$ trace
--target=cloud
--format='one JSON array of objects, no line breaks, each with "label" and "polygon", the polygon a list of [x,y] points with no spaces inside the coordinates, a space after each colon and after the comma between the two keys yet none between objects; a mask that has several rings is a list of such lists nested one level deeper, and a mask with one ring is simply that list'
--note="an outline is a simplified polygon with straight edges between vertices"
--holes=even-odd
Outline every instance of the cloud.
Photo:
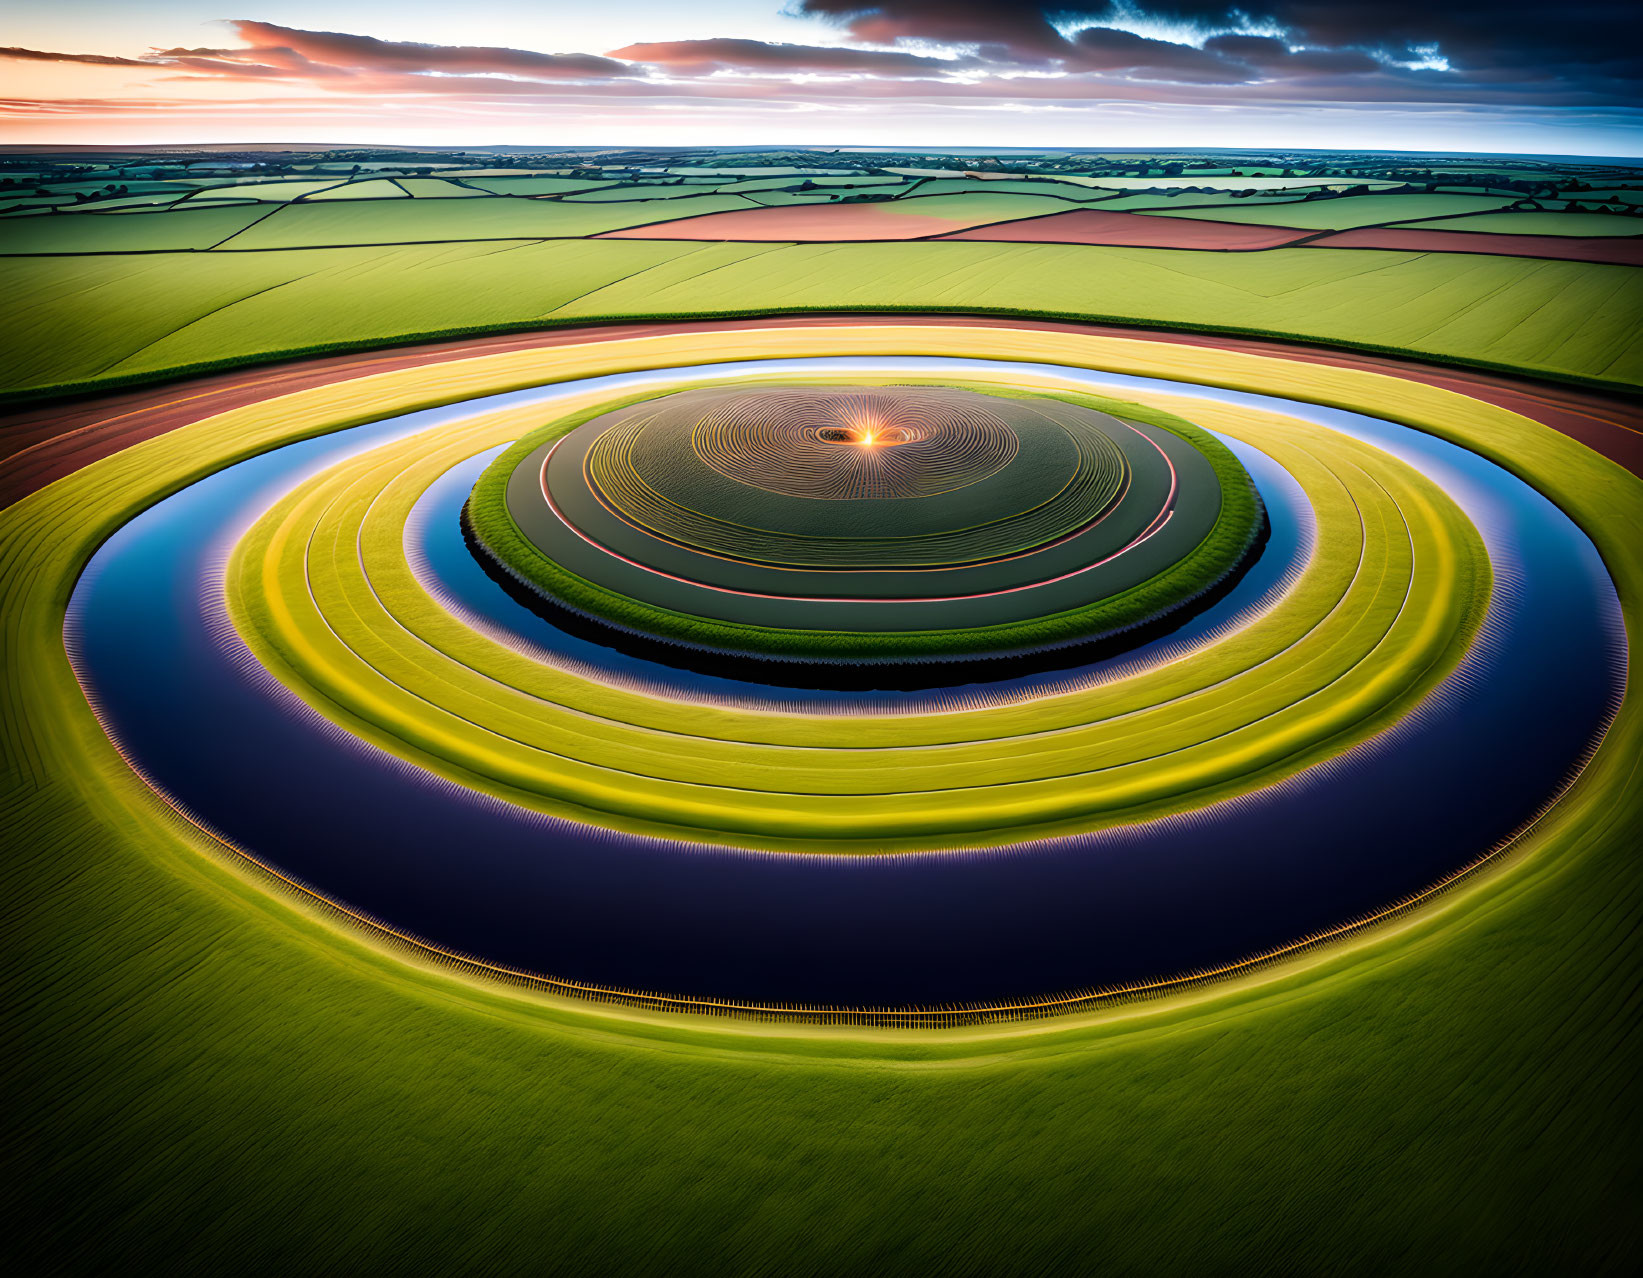
[{"label": "cloud", "polygon": [[622,61],[589,53],[555,54],[500,47],[441,45],[382,40],[368,36],[307,30],[251,20],[239,20],[229,23],[243,44],[219,48],[157,48],[138,59],[90,54],[65,54],[18,48],[0,49],[0,56],[48,62],[96,64],[169,71],[189,77],[232,80],[355,81],[364,93],[384,77],[413,77],[431,82],[456,77],[508,77],[533,82],[592,82],[633,79],[641,69]]},{"label": "cloud", "polygon": [[1203,45],[1203,52],[1239,61],[1266,74],[1283,76],[1309,74],[1356,75],[1373,73],[1385,69],[1385,64],[1364,50],[1355,48],[1292,48],[1285,40],[1270,36],[1243,34],[1223,34],[1208,38]]},{"label": "cloud", "polygon": [[1210,52],[1274,75],[1369,75],[1383,69],[1450,70],[1461,80],[1487,82],[1509,76],[1591,80],[1618,95],[1643,77],[1643,47],[1635,37],[1635,6],[1625,0],[1573,0],[1552,10],[1541,0],[1492,0],[1490,4],[1417,0],[1077,0],[1065,3],[1012,0],[797,0],[797,11],[844,26],[857,41],[882,44],[923,43],[993,46],[1018,59],[1074,58],[1069,48],[1123,33]]},{"label": "cloud", "polygon": [[313,64],[355,71],[386,71],[408,73],[453,73],[515,75],[532,79],[592,79],[634,76],[635,68],[613,59],[589,54],[550,54],[501,47],[440,45],[382,40],[367,36],[289,28],[261,21],[237,20],[231,24],[240,38],[255,52],[270,50],[293,53]]},{"label": "cloud", "polygon": [[952,70],[971,61],[925,56],[899,51],[885,51],[833,46],[809,46],[731,38],[706,39],[634,44],[610,52],[609,57],[692,73],[732,70],[767,72],[826,72],[902,74],[925,74]]},{"label": "cloud", "polygon": [[73,63],[110,66],[145,67],[151,65],[141,60],[94,54],[77,54],[53,52],[16,47],[0,47],[0,57],[13,59],[61,63]]},{"label": "cloud", "polygon": [[1236,83],[1258,78],[1252,66],[1234,56],[1226,56],[1221,52],[1143,36],[1119,29],[1092,27],[1078,32],[1071,40],[1062,61],[1069,69],[1085,71],[1112,71],[1136,74],[1139,78],[1218,83]]},{"label": "cloud", "polygon": [[[263,86],[290,99],[305,88],[355,109],[413,100],[455,111],[471,104],[478,119],[488,104],[562,104],[569,113],[599,103],[758,111],[877,110],[891,127],[897,107],[1041,111],[1126,103],[1173,104],[1192,109],[1272,105],[1505,107],[1562,111],[1636,108],[1643,56],[1623,35],[1620,6],[1571,3],[1551,30],[1543,8],[1502,0],[1490,12],[1428,0],[1248,0],[1240,5],[1182,0],[1048,4],[1001,0],[793,0],[796,10],[841,26],[852,38],[842,46],[790,44],[729,37],[633,43],[603,55],[388,40],[245,19],[227,24],[236,38],[220,48],[157,48],[138,58],[19,49],[0,50],[0,57],[148,70],[154,77],[203,84]],[[850,76],[847,90],[812,79]]]},{"label": "cloud", "polygon": [[[886,3],[862,3],[858,0],[799,0],[797,10],[802,14],[820,17],[846,26],[856,40],[886,45],[904,40],[994,47],[1022,57],[1056,56],[1065,49],[1067,42],[1050,18],[1068,8],[1078,10],[1081,6],[1054,6],[996,0],[892,0]],[[1112,6],[1103,4],[1094,7],[1107,11]]]}]

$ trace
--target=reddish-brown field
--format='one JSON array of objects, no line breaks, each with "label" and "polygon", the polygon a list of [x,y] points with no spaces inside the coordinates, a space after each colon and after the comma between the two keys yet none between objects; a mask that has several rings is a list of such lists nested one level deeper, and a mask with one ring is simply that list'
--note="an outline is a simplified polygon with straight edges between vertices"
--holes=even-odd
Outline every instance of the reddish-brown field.
[{"label": "reddish-brown field", "polygon": [[605,232],[591,238],[615,238],[763,242],[852,241],[908,240],[941,235],[978,222],[982,219],[957,219],[890,211],[875,204],[841,205],[782,206],[711,214]]},{"label": "reddish-brown field", "polygon": [[1317,232],[1269,225],[1221,223],[1206,220],[1156,217],[1133,213],[1081,209],[1039,217],[972,228],[940,236],[945,239],[1075,244],[1224,251],[1251,251],[1283,246],[1309,237]]},{"label": "reddish-brown field", "polygon": [[1399,250],[1403,251],[1477,253],[1633,266],[1643,266],[1643,236],[1615,237],[1522,235],[1507,233],[1365,227],[1326,234],[1309,242],[1308,247]]}]

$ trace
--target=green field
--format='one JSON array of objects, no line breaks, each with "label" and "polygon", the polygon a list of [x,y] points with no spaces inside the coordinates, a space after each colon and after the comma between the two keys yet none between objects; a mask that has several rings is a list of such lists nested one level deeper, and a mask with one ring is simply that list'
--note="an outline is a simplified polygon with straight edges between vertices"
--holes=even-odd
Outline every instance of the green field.
[{"label": "green field", "polygon": [[[1429,229],[1535,235],[1572,236],[1643,236],[1643,218],[1576,212],[1504,211],[1449,219],[1430,225]],[[1417,227],[1429,225],[1418,222]]]},{"label": "green field", "polygon": [[546,195],[551,196],[596,190],[615,185],[611,182],[599,179],[577,179],[553,176],[485,176],[466,179],[473,186],[495,194],[533,197]]},{"label": "green field", "polygon": [[[405,199],[408,195],[394,180],[383,178],[333,184],[310,194],[306,198],[325,201],[350,200]],[[240,193],[237,186],[233,193]]]},{"label": "green field", "polygon": [[[229,195],[237,199],[277,202],[313,197],[322,192],[340,192],[350,190],[364,196],[363,187],[380,188],[370,193],[379,196],[402,193],[394,189],[391,183],[382,182],[342,184],[336,178],[314,181],[278,181],[239,183],[229,187],[209,187],[198,190],[189,199],[190,203],[215,196]],[[350,194],[339,198],[355,198]]]},{"label": "green field", "polygon": [[466,198],[485,197],[490,193],[473,186],[438,178],[398,178],[396,184],[414,198]]},{"label": "green field", "polygon": [[1041,180],[1028,181],[1000,179],[958,179],[926,178],[913,183],[900,198],[946,195],[982,195],[986,196],[1021,195],[1051,197],[1082,203],[1111,197],[1116,192],[1097,188],[1090,188],[1070,183]]},{"label": "green field", "polygon": [[399,201],[335,201],[321,206],[309,202],[287,205],[223,247],[238,251],[348,245],[438,242],[582,236],[671,217],[723,212],[754,206],[738,196],[687,196],[659,207],[651,201],[609,205],[530,200],[481,200],[477,201],[413,200],[400,193]]},{"label": "green field", "polygon": [[1297,197],[1288,197],[1282,191],[1275,196],[1243,197],[1227,191],[1201,192],[1186,190],[1141,192],[1129,194],[1098,193],[1097,208],[1104,211],[1167,211],[1179,209],[1222,209],[1230,211],[1275,210],[1291,207],[1304,202]]},{"label": "green field", "polygon": [[1115,190],[1208,188],[1229,191],[1251,190],[1272,191],[1331,189],[1365,186],[1372,190],[1396,184],[1385,181],[1330,180],[1315,177],[1241,176],[1193,176],[1130,178],[1090,178],[1092,185]]},{"label": "green field", "polygon": [[790,190],[807,184],[830,190],[871,189],[875,187],[899,187],[904,185],[904,180],[892,175],[844,177],[807,177],[795,176],[754,178],[737,181],[729,181],[717,188],[722,192],[766,192],[776,190]]},{"label": "green field", "polygon": [[[478,986],[377,949],[218,862],[135,781],[83,703],[61,650],[61,612],[75,567],[138,503],[225,457],[287,437],[301,426],[290,404],[104,462],[0,514],[7,650],[3,689],[16,763],[7,780],[8,811],[31,836],[8,855],[5,993],[23,1052],[4,1062],[18,1258],[26,1271],[159,1268],[291,1273],[315,1260],[368,1270],[392,1253],[432,1267],[712,1273],[926,1271],[969,1273],[1311,1271],[1322,1256],[1339,1272],[1579,1272],[1622,1267],[1638,1250],[1634,1175],[1607,1153],[1636,1122],[1634,988],[1643,722],[1629,705],[1597,760],[1513,865],[1384,930],[1243,983],[1056,1023],[916,1033],[861,1032],[653,1017]],[[1643,514],[1643,485],[1607,461],[1513,415],[1388,377],[1277,365],[1264,369],[1189,351],[1180,367],[1229,384],[1354,406],[1461,439],[1534,476],[1597,537],[1636,633],[1643,576],[1628,532]]]},{"label": "green field", "polygon": [[[1109,177],[1061,171],[982,179],[919,164],[812,169],[789,164],[671,165],[666,181],[635,167],[484,168],[409,157],[327,165],[296,162],[271,175],[171,171],[100,164],[11,197],[20,211],[0,216],[0,274],[14,303],[1,321],[0,394],[109,379],[151,377],[184,367],[406,338],[579,321],[841,308],[1046,314],[1290,337],[1622,387],[1643,381],[1635,341],[1640,308],[1624,268],[1567,262],[1275,249],[1254,253],[1022,244],[674,244],[637,251],[630,245],[545,243],[706,214],[875,196],[874,211],[953,219],[956,224],[1006,222],[1085,207],[1233,223],[1267,223],[1315,231],[1389,225],[1531,234],[1630,234],[1633,219],[1572,213],[1501,213],[1517,196],[1454,183],[1488,165],[1447,162],[1426,180],[1448,192],[1388,191],[1395,179],[1321,170],[1285,176],[1271,164],[1224,165],[1170,176]],[[1547,182],[1569,200],[1629,199],[1638,193],[1613,185],[1631,172],[1525,163],[1495,173]],[[89,272],[82,263],[41,272],[18,260],[32,255],[193,254],[219,248],[237,256],[220,268],[167,257],[163,283],[150,264],[134,260]],[[51,284],[60,269],[96,294],[95,308]],[[1372,192],[1312,200],[1293,198],[1308,189],[1370,187]],[[1612,185],[1580,191],[1568,171]],[[38,211],[48,203],[87,197],[56,215]],[[126,324],[141,309],[173,323],[169,336],[146,314]]]},{"label": "green field", "polygon": [[[1475,195],[1371,195],[1342,196],[1272,205],[1247,201],[1240,207],[1181,211],[1180,216],[1230,222],[1253,222],[1320,230],[1341,230],[1396,221],[1437,218],[1487,212],[1506,207],[1515,202],[1512,198]],[[1447,222],[1433,225],[1447,226]]]},{"label": "green field", "polygon": [[[653,184],[649,183],[625,184],[599,188],[578,193],[567,193],[564,197],[568,203],[620,203],[646,201],[668,202],[709,193],[717,189],[718,183],[694,184],[687,180]],[[671,203],[663,203],[663,210],[671,207]]]},{"label": "green field", "polygon": [[245,202],[215,207],[186,207],[168,211],[133,213],[103,218],[85,211],[73,215],[56,213],[10,218],[0,224],[0,251],[7,255],[62,254],[148,253],[209,249],[238,233],[279,206]]},{"label": "green field", "polygon": [[[181,368],[350,343],[366,346],[433,333],[638,317],[833,309],[1034,313],[1299,337],[1624,387],[1643,384],[1643,303],[1628,267],[1484,256],[1299,249],[1237,254],[1051,245],[964,243],[804,245],[620,241],[536,243],[523,241],[48,260],[0,259],[8,306],[0,317],[0,385],[13,391],[157,375]],[[385,216],[396,218],[399,235],[429,235],[491,209],[480,201],[404,201],[394,203],[285,206],[233,245],[314,239],[324,219],[331,233],[381,234]],[[44,217],[39,251],[68,252],[77,241],[59,230],[91,225],[109,248],[153,242],[140,229],[173,219],[196,242],[227,235],[260,212],[238,209],[98,218]],[[641,206],[564,206],[506,201],[508,216],[564,231],[563,218],[641,216]],[[519,224],[507,220],[485,226],[499,234]]]},{"label": "green field", "polygon": [[835,188],[831,190],[800,191],[796,190],[750,190],[742,192],[743,196],[761,206],[782,206],[827,203],[835,203],[855,193],[851,189],[840,190]]}]

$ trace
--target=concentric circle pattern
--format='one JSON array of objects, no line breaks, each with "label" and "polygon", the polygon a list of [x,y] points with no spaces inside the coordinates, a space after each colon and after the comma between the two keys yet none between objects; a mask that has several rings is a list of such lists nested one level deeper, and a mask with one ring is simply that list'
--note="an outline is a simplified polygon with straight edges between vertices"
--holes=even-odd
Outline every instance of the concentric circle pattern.
[{"label": "concentric circle pattern", "polygon": [[1041,646],[1137,626],[1201,595],[1236,569],[1254,546],[1260,513],[1248,477],[1222,445],[1180,418],[1116,416],[1096,400],[987,388],[819,385],[687,390],[549,423],[508,451],[479,482],[469,511],[476,542],[504,572],[535,587],[554,604],[635,631],[697,646],[857,662]]},{"label": "concentric circle pattern", "polygon": [[705,464],[734,481],[788,496],[826,500],[897,499],[926,497],[967,487],[996,473],[1016,456],[1021,443],[1017,432],[979,397],[940,388],[887,390],[838,388],[728,394],[700,414],[691,433],[692,450]]},{"label": "concentric circle pattern", "polygon": [[[952,566],[1021,554],[1090,526],[1112,509],[1137,477],[1117,438],[1134,433],[1106,415],[1051,401],[1010,401],[966,391],[890,387],[850,391],[833,388],[688,393],[665,397],[586,424],[585,479],[606,509],[650,534],[743,561],[875,571]],[[553,479],[575,484],[573,439]],[[1142,452],[1144,475],[1162,480],[1164,473]],[[1153,511],[1171,499],[1169,489],[1158,483]],[[1214,510],[1218,495],[1211,491],[1196,495]]]},{"label": "concentric circle pattern", "polygon": [[[159,796],[222,845],[397,942],[492,975],[650,1006],[923,1023],[1052,1013],[1241,970],[1409,909],[1559,818],[1556,801],[1602,739],[1625,681],[1615,587],[1582,531],[1527,482],[1469,449],[1511,448],[1531,423],[1480,401],[1371,374],[1329,374],[1330,410],[1294,399],[1285,360],[1196,353],[1190,386],[1153,342],[989,328],[823,325],[601,340],[381,375],[224,413],[103,463],[106,490],[135,514],[92,558],[68,614],[68,651],[105,728]],[[772,658],[924,661],[921,681],[872,668],[851,690],[774,676]],[[943,679],[939,662],[957,652],[999,652],[990,667]],[[179,611],[130,607],[154,596],[198,600]],[[681,657],[688,648],[716,654],[711,673]],[[672,650],[636,647],[630,632],[667,638]]]}]

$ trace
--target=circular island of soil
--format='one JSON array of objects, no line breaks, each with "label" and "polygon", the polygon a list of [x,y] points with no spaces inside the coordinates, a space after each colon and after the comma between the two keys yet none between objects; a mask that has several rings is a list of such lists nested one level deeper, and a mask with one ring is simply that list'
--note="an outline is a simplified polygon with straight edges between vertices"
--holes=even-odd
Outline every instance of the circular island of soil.
[{"label": "circular island of soil", "polygon": [[472,543],[489,565],[561,608],[621,632],[712,651],[816,661],[944,660],[1081,643],[1146,625],[1204,595],[1236,571],[1258,542],[1263,515],[1252,483],[1230,451],[1212,436],[1171,414],[1087,396],[950,385],[762,384],[701,387],[599,408],[548,423],[509,448],[481,477],[466,507]]}]

